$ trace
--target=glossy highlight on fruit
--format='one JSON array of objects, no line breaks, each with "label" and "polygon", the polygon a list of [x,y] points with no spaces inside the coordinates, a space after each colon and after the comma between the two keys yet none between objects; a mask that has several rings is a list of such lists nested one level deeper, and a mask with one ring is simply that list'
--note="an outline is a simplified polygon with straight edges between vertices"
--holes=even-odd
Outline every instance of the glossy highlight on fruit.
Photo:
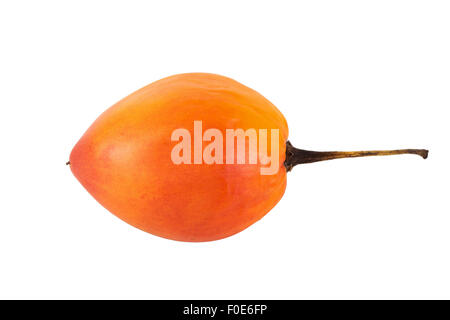
[{"label": "glossy highlight on fruit", "polygon": [[[192,73],[175,75],[155,82],[135,92],[114,105],[101,114],[84,134],[72,150],[68,164],[76,178],[97,201],[116,216],[133,226],[157,236],[180,241],[209,241],[225,238],[243,230],[260,219],[274,207],[282,197],[286,186],[286,173],[296,164],[346,157],[405,153],[417,153],[426,159],[427,151],[412,149],[390,151],[348,152],[317,152],[295,149],[288,141],[288,125],[282,114],[271,102],[255,91],[229,78],[214,74]],[[275,174],[263,175],[260,169],[267,166],[260,161],[255,164],[245,163],[237,164],[237,157],[233,164],[221,163],[206,163],[176,164],[170,159],[175,142],[171,140],[172,133],[181,127],[193,131],[195,121],[201,121],[203,133],[210,128],[225,132],[230,129],[259,129],[278,130],[278,143],[268,140],[267,150],[272,150],[272,144],[276,149],[277,170]],[[249,159],[254,156],[260,159],[261,153],[259,147],[255,156],[246,139],[245,158]],[[192,151],[196,148],[192,141]]]}]

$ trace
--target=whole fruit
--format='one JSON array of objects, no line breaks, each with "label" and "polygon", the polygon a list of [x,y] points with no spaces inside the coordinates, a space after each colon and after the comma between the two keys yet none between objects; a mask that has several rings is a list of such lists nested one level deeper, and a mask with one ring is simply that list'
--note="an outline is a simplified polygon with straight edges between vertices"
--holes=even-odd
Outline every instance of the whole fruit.
[{"label": "whole fruit", "polygon": [[[104,112],[83,135],[71,152],[69,164],[74,175],[93,197],[108,210],[127,223],[152,234],[166,238],[183,241],[207,241],[225,238],[241,231],[260,219],[276,205],[283,195],[286,185],[286,173],[296,164],[346,157],[389,154],[414,153],[426,158],[427,151],[412,149],[388,151],[346,152],[317,152],[295,149],[288,141],[288,128],[286,120],[278,109],[259,93],[231,79],[214,74],[192,73],[172,76],[155,82],[135,92],[117,103]],[[252,143],[255,132],[257,142]]]}]

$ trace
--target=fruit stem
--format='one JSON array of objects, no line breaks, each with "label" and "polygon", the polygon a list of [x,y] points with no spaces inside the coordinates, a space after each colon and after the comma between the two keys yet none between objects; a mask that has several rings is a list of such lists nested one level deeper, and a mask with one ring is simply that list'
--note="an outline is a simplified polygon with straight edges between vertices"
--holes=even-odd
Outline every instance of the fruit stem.
[{"label": "fruit stem", "polygon": [[293,147],[291,143],[287,140],[286,147],[286,159],[284,163],[285,167],[288,172],[295,166],[298,164],[311,163],[321,161],[343,158],[374,156],[394,155],[403,154],[415,154],[420,156],[425,160],[428,156],[428,150],[422,149],[407,149],[391,150],[369,151],[359,151],[339,152],[337,151],[321,152],[304,150]]}]

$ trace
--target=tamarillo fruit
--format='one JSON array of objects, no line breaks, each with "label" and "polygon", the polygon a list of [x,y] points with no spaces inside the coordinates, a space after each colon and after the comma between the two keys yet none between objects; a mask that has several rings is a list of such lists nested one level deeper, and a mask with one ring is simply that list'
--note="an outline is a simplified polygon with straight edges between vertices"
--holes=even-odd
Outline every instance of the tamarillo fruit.
[{"label": "tamarillo fruit", "polygon": [[96,119],[73,148],[68,163],[74,175],[90,194],[109,211],[127,223],[152,234],[173,240],[199,242],[222,239],[242,231],[260,219],[274,207],[282,197],[286,186],[286,175],[295,165],[339,158],[402,154],[414,154],[427,158],[428,150],[408,149],[385,151],[338,152],[319,152],[296,149],[288,140],[288,125],[283,115],[271,102],[255,91],[229,78],[218,75],[202,73],[190,73],[171,76],[155,82],[131,94],[108,109]]}]

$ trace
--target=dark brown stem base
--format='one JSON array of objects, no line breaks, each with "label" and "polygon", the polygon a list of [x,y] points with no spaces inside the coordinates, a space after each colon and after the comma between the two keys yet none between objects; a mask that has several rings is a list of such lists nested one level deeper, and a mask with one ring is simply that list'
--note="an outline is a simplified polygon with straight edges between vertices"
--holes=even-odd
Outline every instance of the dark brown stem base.
[{"label": "dark brown stem base", "polygon": [[286,147],[286,159],[284,163],[287,171],[291,171],[293,167],[299,164],[309,163],[328,160],[343,158],[374,156],[394,155],[405,154],[415,154],[420,156],[425,159],[428,157],[428,150],[422,149],[407,149],[391,150],[369,151],[362,151],[340,152],[336,151],[324,152],[311,151],[294,148],[291,143],[287,140]]}]

